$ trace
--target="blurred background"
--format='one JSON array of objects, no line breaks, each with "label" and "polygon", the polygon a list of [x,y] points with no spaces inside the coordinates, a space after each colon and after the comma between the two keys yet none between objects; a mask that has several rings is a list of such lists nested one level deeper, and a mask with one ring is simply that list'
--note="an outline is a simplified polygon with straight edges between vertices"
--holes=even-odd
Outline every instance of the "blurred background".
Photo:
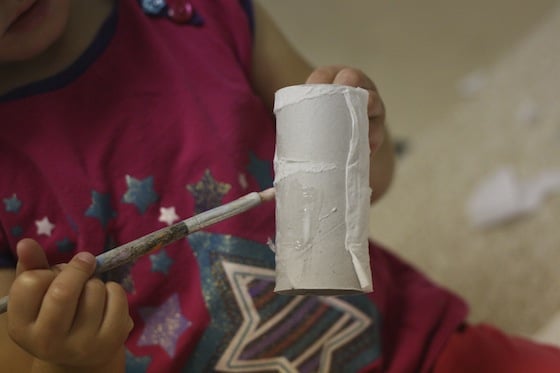
[{"label": "blurred background", "polygon": [[[560,194],[555,183],[560,167],[560,45],[560,2],[551,0],[504,0],[451,2],[442,0],[354,1],[327,0],[260,0],[295,47],[314,65],[342,63],[361,68],[376,82],[386,104],[390,129],[399,146],[398,169],[391,192],[371,210],[371,236],[412,263],[433,279],[464,297],[471,304],[471,321],[492,323],[510,332],[560,344]],[[497,219],[492,226],[476,226],[466,209],[478,187],[501,170],[508,176],[495,186],[482,205],[488,206],[501,197],[527,191],[529,185],[549,194],[521,216],[513,214],[514,219]]]}]

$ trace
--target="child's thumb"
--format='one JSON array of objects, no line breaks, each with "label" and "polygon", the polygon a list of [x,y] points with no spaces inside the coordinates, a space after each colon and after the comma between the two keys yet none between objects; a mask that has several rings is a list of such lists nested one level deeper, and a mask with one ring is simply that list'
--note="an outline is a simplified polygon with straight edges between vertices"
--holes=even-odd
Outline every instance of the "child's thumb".
[{"label": "child's thumb", "polygon": [[18,259],[16,270],[16,276],[24,271],[38,269],[47,269],[50,267],[43,249],[35,240],[29,239],[24,239],[19,241],[16,248]]}]

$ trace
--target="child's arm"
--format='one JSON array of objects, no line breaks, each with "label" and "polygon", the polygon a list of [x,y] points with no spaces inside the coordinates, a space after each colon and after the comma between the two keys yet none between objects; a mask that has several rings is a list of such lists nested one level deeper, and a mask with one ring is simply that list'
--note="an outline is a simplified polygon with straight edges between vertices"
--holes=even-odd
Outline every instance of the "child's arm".
[{"label": "child's arm", "polygon": [[306,83],[330,83],[362,87],[369,91],[368,113],[370,118],[370,133],[369,137],[372,153],[370,179],[370,185],[372,189],[372,202],[380,198],[387,190],[393,177],[394,161],[394,155],[392,143],[385,124],[385,110],[382,100],[374,83],[360,70],[340,65],[332,66],[326,66],[314,69],[296,52],[285,38],[265,11],[255,1],[255,33],[252,80],[255,91],[261,96],[268,107],[272,110],[276,90],[291,85]]},{"label": "child's arm", "polygon": [[43,251],[35,241],[22,239],[17,248],[19,261],[15,272],[3,272],[1,287],[7,288],[9,280],[13,280],[9,291],[10,299],[7,314],[0,316],[6,328],[2,332],[0,349],[14,352],[13,356],[1,354],[3,358],[0,363],[3,367],[9,364],[22,364],[10,371],[26,371],[51,373],[74,372],[124,372],[124,343],[132,327],[126,296],[123,289],[116,283],[103,284],[99,279],[91,279],[95,266],[95,258],[90,253],[79,253],[67,264],[50,269]]}]

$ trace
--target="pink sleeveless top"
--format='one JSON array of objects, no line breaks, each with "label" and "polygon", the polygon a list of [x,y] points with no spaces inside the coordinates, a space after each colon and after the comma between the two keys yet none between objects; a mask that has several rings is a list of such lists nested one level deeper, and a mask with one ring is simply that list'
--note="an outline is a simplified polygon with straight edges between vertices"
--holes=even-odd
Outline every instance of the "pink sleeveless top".
[{"label": "pink sleeveless top", "polygon": [[[53,263],[68,261],[76,252],[86,250],[98,254],[194,214],[271,185],[275,134],[274,119],[252,90],[249,77],[253,31],[250,4],[233,0],[192,0],[195,18],[182,25],[165,16],[164,0],[142,1],[149,17],[136,0],[121,0],[89,49],[71,67],[53,77],[16,90],[0,98],[0,224],[0,263],[5,267],[15,266],[15,243],[26,236],[38,240]],[[428,370],[451,333],[465,319],[466,307],[456,296],[437,286],[390,253],[372,243],[371,252],[375,292],[369,295],[333,298],[281,296],[274,294],[274,255],[265,243],[274,236],[274,203],[269,203],[192,235],[106,275],[107,279],[119,281],[127,292],[135,327],[127,343],[127,368],[129,372],[279,371],[286,372],[416,372]]]}]

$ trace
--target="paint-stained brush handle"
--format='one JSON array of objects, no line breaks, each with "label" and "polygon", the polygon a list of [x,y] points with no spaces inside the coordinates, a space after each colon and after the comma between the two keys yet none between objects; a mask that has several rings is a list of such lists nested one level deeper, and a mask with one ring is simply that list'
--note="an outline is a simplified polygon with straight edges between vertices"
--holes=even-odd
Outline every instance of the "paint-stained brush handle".
[{"label": "paint-stained brush handle", "polygon": [[[275,194],[273,187],[261,192],[253,192],[228,203],[206,211],[170,226],[151,233],[99,255],[96,258],[97,263],[95,273],[100,274],[133,261],[139,257],[154,251],[204,228],[246,211],[258,205],[262,202],[274,199]],[[7,311],[8,297],[0,298],[0,314]]]}]

